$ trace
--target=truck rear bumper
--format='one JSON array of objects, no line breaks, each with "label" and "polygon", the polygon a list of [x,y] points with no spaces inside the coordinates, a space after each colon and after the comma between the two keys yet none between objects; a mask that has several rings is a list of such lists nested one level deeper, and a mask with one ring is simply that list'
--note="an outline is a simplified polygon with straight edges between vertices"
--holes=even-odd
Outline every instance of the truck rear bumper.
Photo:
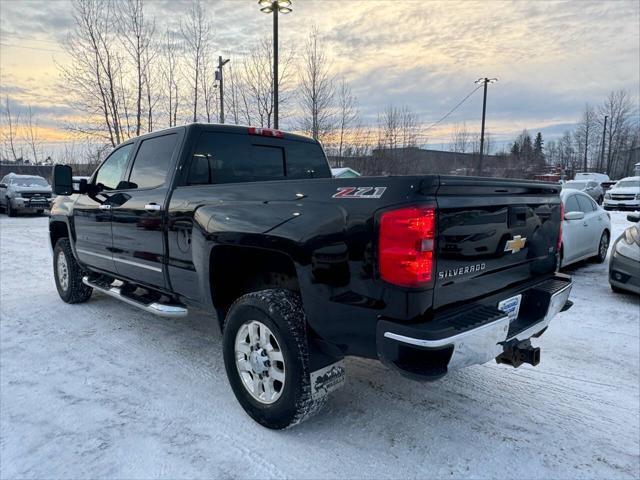
[{"label": "truck rear bumper", "polygon": [[[385,363],[409,377],[422,380],[434,380],[443,376],[450,370],[487,362],[499,356],[512,347],[541,334],[548,326],[550,322],[567,304],[572,285],[570,277],[562,274],[557,274],[552,278],[532,285],[511,289],[473,304],[439,313],[429,322],[418,324],[402,324],[386,320],[379,320],[376,337],[378,357]],[[496,307],[499,301],[517,295],[522,295],[519,316],[511,322],[506,314]]]}]

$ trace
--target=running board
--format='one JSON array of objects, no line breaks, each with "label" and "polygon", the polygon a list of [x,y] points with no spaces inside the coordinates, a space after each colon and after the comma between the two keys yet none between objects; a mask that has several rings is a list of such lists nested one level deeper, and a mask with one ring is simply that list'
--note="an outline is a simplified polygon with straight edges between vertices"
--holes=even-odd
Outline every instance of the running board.
[{"label": "running board", "polygon": [[95,283],[90,280],[88,276],[84,276],[82,281],[86,285],[100,292],[112,297],[120,300],[128,304],[158,316],[172,318],[184,317],[189,313],[186,307],[178,305],[165,304],[156,302],[148,303],[144,303],[133,298],[123,295],[120,287]]}]

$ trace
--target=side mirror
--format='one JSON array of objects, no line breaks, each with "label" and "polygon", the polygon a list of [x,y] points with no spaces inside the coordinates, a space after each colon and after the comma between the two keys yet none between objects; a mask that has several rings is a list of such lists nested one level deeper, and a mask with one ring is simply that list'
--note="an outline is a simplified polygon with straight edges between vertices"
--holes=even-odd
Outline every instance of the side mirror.
[{"label": "side mirror", "polygon": [[7,184],[3,183],[0,183],[0,188],[8,188]]},{"label": "side mirror", "polygon": [[56,195],[61,195],[66,196],[74,194],[73,186],[73,182],[72,167],[65,165],[55,165],[53,171],[53,190]]},{"label": "side mirror", "polygon": [[89,188],[88,185],[89,185],[87,180],[85,179],[81,179],[78,186],[78,193],[83,194],[89,193],[88,192]]},{"label": "side mirror", "polygon": [[580,211],[574,211],[565,213],[564,219],[569,221],[580,220],[584,218],[584,213]]},{"label": "side mirror", "polygon": [[627,220],[631,222],[640,222],[640,214],[639,212],[635,212],[627,215]]}]

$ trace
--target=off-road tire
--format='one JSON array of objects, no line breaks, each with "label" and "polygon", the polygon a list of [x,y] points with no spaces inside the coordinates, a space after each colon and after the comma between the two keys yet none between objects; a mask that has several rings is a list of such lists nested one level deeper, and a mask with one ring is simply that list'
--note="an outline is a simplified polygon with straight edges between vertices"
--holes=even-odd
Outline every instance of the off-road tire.
[{"label": "off-road tire", "polygon": [[[319,411],[326,404],[327,396],[316,399],[312,398],[305,316],[300,295],[292,291],[283,289],[269,289],[243,295],[234,302],[227,315],[223,329],[223,356],[228,379],[238,401],[247,413],[257,422],[270,429],[284,429],[295,425],[307,419]],[[243,384],[236,366],[235,351],[235,342],[237,333],[241,326],[252,320],[257,320],[269,328],[280,345],[285,364],[285,380],[282,395],[273,404],[263,404],[254,399]]]},{"label": "off-road tire", "polygon": [[[91,297],[93,289],[82,282],[84,272],[73,255],[70,242],[68,238],[60,238],[56,244],[53,254],[53,265],[56,287],[60,297],[64,302],[72,304],[85,302]],[[68,279],[66,289],[63,287],[58,266],[58,259],[62,254],[66,261]]]},{"label": "off-road tire", "polygon": [[17,211],[17,210],[12,207],[11,201],[12,200],[8,199],[7,200],[6,212],[9,217],[17,217],[18,212]]},{"label": "off-road tire", "polygon": [[603,263],[606,259],[607,254],[610,241],[610,236],[609,232],[605,230],[602,234],[599,242],[598,249],[598,254],[592,257],[592,261],[596,263]]}]

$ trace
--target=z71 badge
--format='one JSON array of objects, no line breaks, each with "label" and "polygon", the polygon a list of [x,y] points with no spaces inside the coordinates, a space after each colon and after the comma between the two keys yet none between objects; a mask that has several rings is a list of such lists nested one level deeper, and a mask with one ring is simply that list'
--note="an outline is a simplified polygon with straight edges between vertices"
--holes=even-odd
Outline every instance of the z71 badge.
[{"label": "z71 badge", "polygon": [[368,199],[376,199],[381,198],[387,188],[388,187],[337,187],[337,193],[332,196],[332,198],[345,198]]}]

